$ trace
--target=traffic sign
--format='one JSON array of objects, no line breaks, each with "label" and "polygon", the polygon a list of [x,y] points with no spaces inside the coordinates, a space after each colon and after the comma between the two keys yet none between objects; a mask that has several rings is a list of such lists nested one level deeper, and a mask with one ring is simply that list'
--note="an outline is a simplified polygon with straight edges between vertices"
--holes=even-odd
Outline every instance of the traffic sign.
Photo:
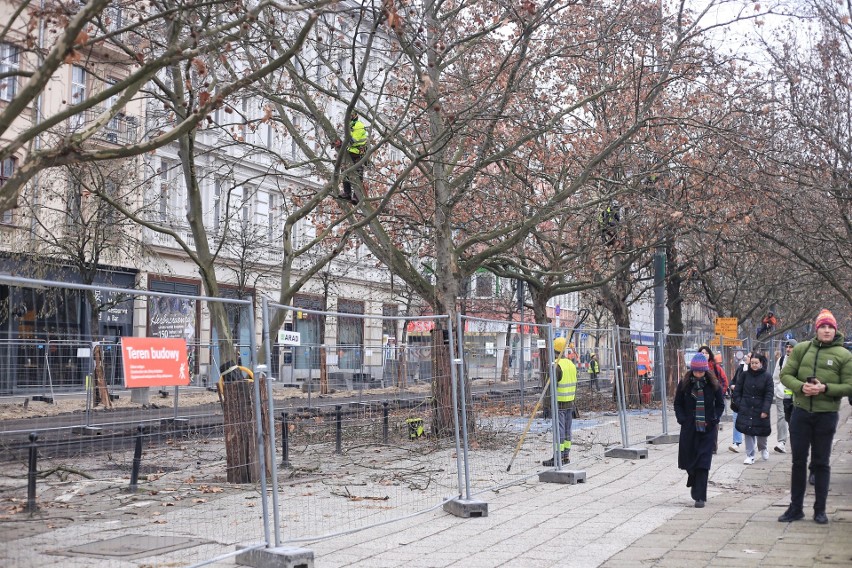
[{"label": "traffic sign", "polygon": [[[743,340],[724,337],[724,347],[743,347]],[[709,345],[718,347],[721,343],[720,342],[720,337],[721,336],[717,335],[709,341]]]},{"label": "traffic sign", "polygon": [[738,337],[738,322],[737,318],[729,317],[717,317],[715,320],[715,333],[724,337],[733,339]]}]

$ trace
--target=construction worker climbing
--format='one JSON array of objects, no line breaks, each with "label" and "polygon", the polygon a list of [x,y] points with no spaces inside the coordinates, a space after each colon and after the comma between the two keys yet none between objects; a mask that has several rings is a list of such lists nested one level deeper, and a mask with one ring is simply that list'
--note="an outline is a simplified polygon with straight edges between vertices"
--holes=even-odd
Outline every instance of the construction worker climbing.
[{"label": "construction worker climbing", "polygon": [[776,317],[772,311],[769,311],[766,316],[762,318],[760,327],[758,329],[756,335],[756,339],[758,339],[764,334],[768,332],[774,331],[778,321]]},{"label": "construction worker climbing", "polygon": [[615,243],[617,228],[620,222],[620,218],[619,205],[617,201],[613,201],[611,204],[607,205],[606,209],[601,212],[599,218],[599,222],[601,233],[601,238],[604,245],[611,246]]},{"label": "construction worker climbing", "polygon": [[[557,419],[559,446],[562,464],[570,463],[571,435],[574,403],[577,380],[577,369],[573,361],[569,358],[573,350],[566,347],[566,338],[560,337],[553,341],[553,348],[557,358],[556,363],[557,399]],[[543,460],[542,465],[549,467],[554,465],[554,458]]]},{"label": "construction worker climbing", "polygon": [[[353,111],[350,120],[350,143],[347,149],[347,154],[351,160],[352,164],[356,165],[355,173],[363,187],[364,171],[364,164],[357,165],[366,152],[366,148],[368,139],[366,127],[359,117],[357,113]],[[343,182],[343,192],[339,197],[349,200],[353,204],[358,204],[358,197],[353,191],[353,186],[346,175]],[[334,145],[339,148],[341,144],[338,139]]]}]

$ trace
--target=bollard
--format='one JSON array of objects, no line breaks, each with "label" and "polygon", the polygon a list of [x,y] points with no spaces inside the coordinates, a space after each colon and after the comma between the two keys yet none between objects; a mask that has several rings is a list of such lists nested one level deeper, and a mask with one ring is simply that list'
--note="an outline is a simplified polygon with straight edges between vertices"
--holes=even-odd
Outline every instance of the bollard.
[{"label": "bollard", "polygon": [[389,413],[388,402],[384,400],[383,405],[383,443],[386,444],[388,443],[389,429]]},{"label": "bollard", "polygon": [[282,455],[283,453],[282,467],[287,468],[291,467],[289,460],[289,429],[288,412],[282,412]]},{"label": "bollard", "polygon": [[383,403],[383,443],[386,444],[388,443],[389,431],[389,404],[386,400]]},{"label": "bollard", "polygon": [[341,405],[336,405],[336,448],[335,453],[340,454],[342,453],[342,415],[341,411],[342,407]]},{"label": "bollard", "polygon": [[26,511],[32,513],[37,510],[36,497],[37,460],[38,451],[37,442],[38,434],[34,432],[29,435],[30,444],[29,451],[28,478],[28,494]]},{"label": "bollard", "polygon": [[136,492],[138,487],[138,477],[141,464],[142,450],[142,438],[143,426],[139,425],[137,428],[137,432],[135,444],[134,456],[132,464],[132,467],[129,492]]}]

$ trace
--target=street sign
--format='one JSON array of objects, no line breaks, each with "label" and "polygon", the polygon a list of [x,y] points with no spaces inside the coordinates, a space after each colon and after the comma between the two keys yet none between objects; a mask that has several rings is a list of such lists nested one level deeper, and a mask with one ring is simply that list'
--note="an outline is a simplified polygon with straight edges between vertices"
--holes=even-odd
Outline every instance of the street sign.
[{"label": "street sign", "polygon": [[282,345],[299,346],[301,345],[300,340],[300,332],[291,331],[279,329],[278,336],[278,343]]},{"label": "street sign", "polygon": [[121,337],[121,343],[125,388],[161,386],[185,386],[190,383],[186,339],[170,338],[136,337]]},{"label": "street sign", "polygon": [[737,318],[729,317],[717,317],[715,320],[715,334],[728,338],[734,339],[738,337],[738,322]]},{"label": "street sign", "polygon": [[[724,347],[743,347],[743,340],[739,339],[735,339],[724,337]],[[720,337],[718,335],[710,340],[709,345],[717,347],[720,346]]]}]

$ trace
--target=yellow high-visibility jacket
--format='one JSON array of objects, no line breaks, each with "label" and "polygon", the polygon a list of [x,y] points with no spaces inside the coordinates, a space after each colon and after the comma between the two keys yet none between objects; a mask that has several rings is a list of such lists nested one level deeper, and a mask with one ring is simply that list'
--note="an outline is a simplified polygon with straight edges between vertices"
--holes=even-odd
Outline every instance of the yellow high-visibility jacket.
[{"label": "yellow high-visibility jacket", "polygon": [[557,362],[558,369],[557,374],[557,402],[573,402],[575,398],[577,379],[577,369],[575,365],[570,359],[564,358],[560,358]]}]

